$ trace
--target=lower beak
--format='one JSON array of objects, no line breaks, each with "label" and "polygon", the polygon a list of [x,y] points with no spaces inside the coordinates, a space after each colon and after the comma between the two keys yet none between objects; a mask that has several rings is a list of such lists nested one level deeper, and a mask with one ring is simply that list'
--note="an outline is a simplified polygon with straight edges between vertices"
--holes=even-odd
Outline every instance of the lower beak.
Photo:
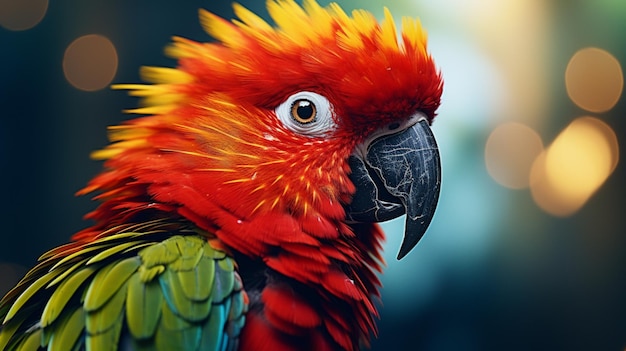
[{"label": "lower beak", "polygon": [[435,139],[428,122],[420,113],[405,122],[405,129],[396,128],[391,131],[392,127],[375,134],[386,134],[362,144],[349,159],[351,170],[350,178],[357,189],[350,204],[345,207],[348,219],[357,222],[381,222],[406,214],[405,232],[397,259],[403,258],[416,246],[428,227],[434,214],[439,195],[441,180],[440,158]]}]

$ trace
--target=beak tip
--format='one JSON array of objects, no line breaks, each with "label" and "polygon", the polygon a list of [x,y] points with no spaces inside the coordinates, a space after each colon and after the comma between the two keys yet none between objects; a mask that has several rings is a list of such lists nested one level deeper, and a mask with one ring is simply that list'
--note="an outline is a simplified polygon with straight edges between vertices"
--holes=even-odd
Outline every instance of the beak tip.
[{"label": "beak tip", "polygon": [[396,258],[399,261],[405,257],[408,253],[410,251],[403,250],[401,249],[398,254]]},{"label": "beak tip", "polygon": [[426,229],[425,226],[422,230],[414,232],[406,231],[397,256],[397,260],[401,260],[403,258],[411,252],[421,239]]}]

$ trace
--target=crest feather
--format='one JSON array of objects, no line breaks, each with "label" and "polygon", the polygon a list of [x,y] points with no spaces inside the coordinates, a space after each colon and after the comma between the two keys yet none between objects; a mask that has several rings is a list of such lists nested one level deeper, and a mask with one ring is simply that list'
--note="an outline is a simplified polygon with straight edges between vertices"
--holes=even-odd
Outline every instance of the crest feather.
[{"label": "crest feather", "polygon": [[[227,46],[233,48],[244,47],[248,41],[241,35],[246,35],[259,42],[265,47],[277,51],[285,50],[285,45],[296,47],[304,47],[312,43],[319,43],[325,40],[333,39],[333,34],[345,49],[362,49],[366,42],[374,38],[380,46],[393,50],[403,50],[397,40],[396,25],[390,12],[386,7],[384,21],[380,25],[370,12],[363,10],[354,10],[349,16],[337,3],[332,3],[326,8],[322,7],[314,0],[304,0],[302,7],[293,0],[269,0],[266,5],[271,18],[277,25],[273,27],[260,17],[239,4],[234,4],[233,8],[238,20],[232,21],[236,26],[214,14],[204,10],[200,10],[200,22],[207,33]],[[402,32],[403,39],[421,53],[426,51],[426,35],[418,21],[403,19]]]},{"label": "crest feather", "polygon": [[[230,101],[246,101],[252,105],[270,107],[275,106],[294,85],[302,86],[311,85],[323,89],[332,85],[337,105],[352,111],[357,115],[385,115],[381,109],[398,110],[392,98],[415,102],[407,110],[422,109],[433,117],[441,91],[441,80],[426,49],[426,33],[417,19],[402,18],[400,39],[393,17],[388,9],[384,8],[384,19],[379,23],[373,14],[362,9],[346,13],[336,2],[322,8],[315,0],[303,0],[302,6],[293,0],[268,0],[267,8],[275,27],[242,5],[234,4],[233,8],[238,19],[229,21],[205,10],[198,11],[203,30],[216,39],[217,43],[202,43],[175,36],[173,42],[165,51],[168,55],[179,60],[178,68],[144,67],[141,71],[142,78],[150,84],[119,84],[112,88],[129,90],[131,95],[143,98],[140,108],[128,109],[126,113],[168,116],[178,109],[206,104],[207,96],[225,93]],[[123,149],[121,145],[93,155],[98,158],[108,158],[116,155]],[[385,86],[390,93],[382,97],[379,86]],[[380,99],[378,106],[372,102],[372,97]],[[416,84],[421,84],[420,89],[412,89]],[[331,81],[339,76],[344,76],[338,81]],[[399,67],[391,72],[390,66]],[[401,76],[394,72],[404,72]]]}]

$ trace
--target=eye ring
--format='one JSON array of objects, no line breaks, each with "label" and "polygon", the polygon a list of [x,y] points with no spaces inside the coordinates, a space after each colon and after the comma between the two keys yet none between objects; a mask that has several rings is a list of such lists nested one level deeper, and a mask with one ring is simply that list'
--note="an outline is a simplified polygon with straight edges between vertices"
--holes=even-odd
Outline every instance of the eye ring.
[{"label": "eye ring", "polygon": [[275,109],[276,116],[285,128],[298,134],[309,137],[325,137],[332,134],[337,128],[333,107],[329,100],[324,96],[314,92],[308,91],[300,91],[291,95]]},{"label": "eye ring", "polygon": [[315,121],[317,117],[317,108],[314,102],[308,99],[303,98],[294,101],[291,107],[291,117],[297,122],[303,124],[307,124]]}]

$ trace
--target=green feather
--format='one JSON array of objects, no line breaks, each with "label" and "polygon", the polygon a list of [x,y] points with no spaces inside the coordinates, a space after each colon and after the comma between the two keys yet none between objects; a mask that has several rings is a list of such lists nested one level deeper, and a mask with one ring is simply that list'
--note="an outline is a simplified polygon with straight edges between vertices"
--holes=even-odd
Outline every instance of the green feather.
[{"label": "green feather", "polygon": [[131,241],[133,242],[124,243],[116,245],[101,252],[89,259],[86,264],[92,264],[101,261],[127,249],[132,247],[135,248],[142,242],[136,241]]},{"label": "green feather", "polygon": [[161,313],[161,308],[159,308],[163,303],[163,297],[159,283],[155,281],[144,283],[141,281],[139,273],[134,273],[128,281],[128,292],[126,300],[126,317],[127,324],[132,335],[138,339],[145,339],[154,335],[157,325],[160,321]]},{"label": "green feather", "polygon": [[220,260],[225,258],[227,254],[223,251],[217,250],[208,244],[204,246],[204,256],[216,260]]},{"label": "green feather", "polygon": [[227,272],[233,272],[234,270],[234,264],[232,259],[230,258],[225,258],[217,261],[221,269]]},{"label": "green feather", "polygon": [[158,328],[156,335],[156,342],[158,350],[197,350],[200,343],[201,335],[201,330],[200,326],[193,326],[193,327],[181,330],[168,330],[164,328]]},{"label": "green feather", "polygon": [[[244,303],[243,296],[242,298],[241,293],[237,293],[233,298],[233,306],[231,306],[231,312],[229,316],[229,319],[226,330],[228,335],[236,339],[240,334],[245,324],[245,314],[247,311],[247,307]],[[234,306],[236,303],[242,305],[243,309]],[[234,314],[232,310],[237,310],[241,314]]]},{"label": "green feather", "polygon": [[228,319],[231,320],[235,320],[237,319],[244,314],[244,308],[246,307],[243,299],[240,295],[240,293],[238,293],[233,295],[231,299],[232,305],[230,309]]},{"label": "green feather", "polygon": [[8,323],[3,325],[0,329],[0,350],[5,350],[7,346],[18,329],[23,323],[27,316],[20,316],[12,319]]},{"label": "green feather", "polygon": [[203,257],[196,265],[194,269],[190,270],[185,270],[177,272],[177,276],[180,282],[183,292],[187,298],[196,301],[202,301],[206,300],[210,297],[215,275],[215,266],[214,261]]},{"label": "green feather", "polygon": [[226,261],[231,261],[231,258],[225,258],[217,262],[215,273],[215,282],[212,293],[212,301],[215,303],[219,303],[223,301],[232,293],[234,285],[234,280],[235,280],[233,272],[224,270],[222,267],[227,265],[222,264],[221,262]]},{"label": "green feather", "polygon": [[37,351],[42,346],[41,342],[42,338],[41,330],[37,330],[35,331],[29,335],[27,335],[16,349],[20,350],[21,351]]},{"label": "green feather", "polygon": [[139,251],[139,250],[149,246],[155,245],[155,243],[153,242],[145,242],[136,245],[125,250],[121,253],[127,253],[133,251]]},{"label": "green feather", "polygon": [[187,271],[192,270],[195,268],[202,257],[203,253],[202,247],[206,244],[206,241],[198,237],[181,237],[181,240],[171,241],[167,241],[167,246],[169,250],[177,250],[180,254],[179,258],[171,264],[171,268],[177,271]]},{"label": "green feather", "polygon": [[207,317],[210,312],[211,306],[211,301],[208,300],[196,302],[186,297],[182,287],[180,281],[176,276],[176,272],[174,272],[168,267],[159,277],[159,281],[166,301],[174,313],[190,321],[199,321]]},{"label": "green feather", "polygon": [[[111,351],[113,345],[118,345],[119,343],[120,333],[122,328],[124,313],[120,313],[116,316],[117,318],[111,323],[111,327],[107,329],[100,333],[94,334],[88,332],[86,336],[85,343],[86,350],[95,351]],[[90,315],[87,318],[87,325],[89,329]]]},{"label": "green feather", "polygon": [[51,270],[55,270],[66,263],[70,262],[74,259],[85,256],[85,254],[99,249],[102,247],[98,245],[93,245],[95,246],[84,248],[66,256],[57,262],[56,263],[51,269]]},{"label": "green feather", "polygon": [[56,289],[48,301],[42,314],[41,321],[43,328],[55,321],[58,316],[62,313],[67,303],[77,290],[84,282],[88,278],[94,273],[96,267],[87,267],[77,272],[67,279],[62,282]]},{"label": "green feather", "polygon": [[59,325],[55,328],[56,332],[52,334],[48,347],[48,351],[62,351],[71,350],[77,347],[79,336],[84,332],[85,326],[85,313],[82,308],[78,308],[70,315],[69,313],[61,320]]},{"label": "green feather", "polygon": [[192,323],[178,315],[173,312],[169,305],[165,301],[161,306],[161,322],[159,323],[159,327],[162,327],[168,330],[181,330],[189,328],[192,326]]},{"label": "green feather", "polygon": [[96,310],[87,310],[86,326],[89,334],[92,335],[98,334],[109,331],[109,330],[121,323],[120,316],[124,316],[124,307],[126,295],[127,294],[128,282],[126,281],[121,288],[116,289],[112,297],[108,300]]},{"label": "green feather", "polygon": [[85,259],[73,263],[71,266],[63,267],[60,270],[64,271],[46,286],[46,289],[50,289],[49,288],[58,284],[63,280],[73,273],[78,269],[84,267],[84,265],[87,260]]},{"label": "green feather", "polygon": [[242,280],[238,274],[235,275],[233,290],[236,292],[232,297],[231,300],[233,304],[230,309],[228,320],[233,320],[237,319],[247,312],[247,305],[246,305],[242,294],[243,284]]},{"label": "green feather", "polygon": [[209,319],[203,329],[203,331],[200,350],[220,350],[220,346],[223,344],[224,332],[224,326],[226,322],[226,318],[227,312],[225,304],[218,304],[213,306]]},{"label": "green feather", "polygon": [[[205,237],[187,229],[181,230],[178,235],[169,236],[174,225],[163,220],[145,224],[113,228],[105,235],[82,247],[70,246],[71,254],[65,256],[62,250],[56,249],[47,254],[41,263],[30,271],[2,306],[2,313],[6,312],[5,325],[0,328],[0,349],[37,350],[44,347],[50,351],[87,349],[93,351],[111,350],[112,345],[119,345],[122,329],[126,327],[136,350],[199,350],[222,350],[226,345],[233,346],[233,338],[238,337],[247,307],[243,300],[241,281],[235,271],[234,261],[222,251],[213,249]],[[41,319],[41,325],[26,333],[25,330]],[[115,234],[114,230],[129,230]],[[223,335],[226,328],[229,335]]]},{"label": "green feather", "polygon": [[138,268],[141,263],[138,257],[131,257],[115,263],[110,264],[107,268],[98,273],[90,284],[84,303],[85,310],[90,311],[97,310],[113,296],[119,289]]},{"label": "green feather", "polygon": [[196,350],[200,342],[201,330],[198,324],[193,324],[186,321],[172,312],[167,304],[165,302],[162,306],[162,322],[160,323],[156,332],[155,342],[159,350]]},{"label": "green feather", "polygon": [[16,300],[13,304],[11,308],[6,315],[3,324],[12,319],[15,314],[23,308],[25,303],[46,284],[60,274],[62,271],[55,270],[47,273],[40,278],[33,282]]},{"label": "green feather", "polygon": [[156,277],[165,271],[165,266],[163,265],[159,265],[148,268],[144,266],[140,266],[138,270],[139,275],[142,282],[148,282],[152,281]]},{"label": "green feather", "polygon": [[180,254],[177,250],[175,251],[170,250],[166,247],[166,243],[181,238],[180,236],[174,236],[162,242],[149,247],[145,248],[138,253],[144,265],[148,268],[155,266],[167,264],[174,262],[175,260],[179,258]]},{"label": "green feather", "polygon": [[111,269],[115,266],[115,262],[107,265],[100,268],[86,290],[84,297],[84,302],[83,307],[88,311],[97,309],[102,302],[94,297],[103,292],[98,292],[98,290],[104,290],[101,288],[104,288],[101,283]]}]

